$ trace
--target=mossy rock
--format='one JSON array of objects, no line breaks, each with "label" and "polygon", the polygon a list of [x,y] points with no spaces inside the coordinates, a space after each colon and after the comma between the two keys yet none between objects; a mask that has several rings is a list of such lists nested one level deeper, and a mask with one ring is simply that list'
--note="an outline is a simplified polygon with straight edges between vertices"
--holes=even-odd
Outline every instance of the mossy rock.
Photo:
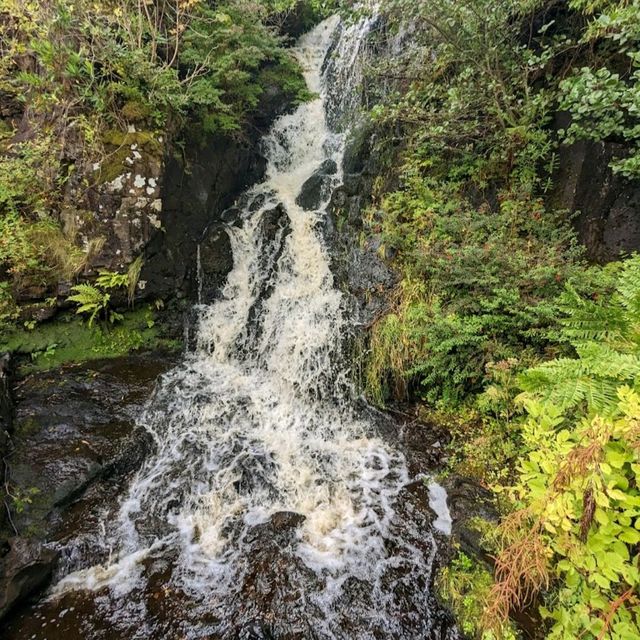
[{"label": "mossy rock", "polygon": [[151,116],[151,112],[148,106],[140,101],[130,100],[122,107],[121,114],[127,121],[136,123],[145,121]]},{"label": "mossy rock", "polygon": [[161,159],[164,154],[164,145],[160,140],[162,132],[148,131],[127,132],[119,130],[109,130],[103,134],[102,140],[107,150],[108,154],[103,161],[100,170],[100,183],[109,183],[132,168],[125,162],[131,153],[131,145],[137,145],[138,150],[153,158]]},{"label": "mossy rock", "polygon": [[44,371],[68,364],[118,357],[137,351],[174,351],[182,347],[178,341],[164,337],[155,321],[155,316],[152,308],[139,308],[125,313],[122,321],[116,325],[104,328],[97,326],[90,327],[78,317],[72,314],[68,314],[57,317],[54,321],[39,325],[32,330],[16,327],[0,336],[0,352],[10,352],[19,356],[19,374],[23,375],[38,371]]}]

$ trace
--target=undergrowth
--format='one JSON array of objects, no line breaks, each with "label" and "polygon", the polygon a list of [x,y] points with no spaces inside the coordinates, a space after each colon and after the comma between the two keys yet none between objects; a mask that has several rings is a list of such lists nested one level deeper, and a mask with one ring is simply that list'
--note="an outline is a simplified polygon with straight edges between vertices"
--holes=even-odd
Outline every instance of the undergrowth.
[{"label": "undergrowth", "polygon": [[[583,139],[622,143],[610,169],[628,179],[638,180],[638,57],[640,6],[636,1],[438,0],[428,3],[393,0],[382,6],[389,23],[377,35],[380,47],[402,33],[402,24],[411,24],[411,41],[404,54],[371,70],[379,95],[371,114],[376,134],[376,155],[386,162],[367,220],[368,232],[379,237],[401,278],[387,312],[372,327],[365,385],[374,402],[419,401],[451,427],[450,472],[471,476],[499,495],[504,517],[496,532],[495,565],[492,578],[474,559],[460,555],[442,575],[443,592],[471,637],[486,639],[514,637],[510,616],[525,607],[535,607],[542,618],[538,636],[559,639],[626,640],[640,636],[638,565],[640,544],[638,354],[640,261],[636,256],[604,268],[588,265],[574,235],[570,214],[550,206],[559,145]],[[572,116],[566,130],[553,129],[552,122],[560,109]]]}]

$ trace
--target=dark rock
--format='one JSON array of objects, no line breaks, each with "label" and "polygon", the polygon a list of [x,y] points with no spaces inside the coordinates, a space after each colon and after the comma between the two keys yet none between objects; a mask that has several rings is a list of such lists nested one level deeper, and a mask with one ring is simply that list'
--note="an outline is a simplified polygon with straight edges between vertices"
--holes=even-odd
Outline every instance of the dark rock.
[{"label": "dark rock", "polygon": [[270,19],[271,24],[276,27],[281,34],[295,40],[311,29],[321,18],[316,10],[307,2],[297,2],[293,8],[283,13],[274,15]]},{"label": "dark rock", "polygon": [[56,552],[45,548],[40,543],[16,537],[9,540],[9,551],[0,560],[0,620],[15,606],[47,585],[54,571],[58,557]]},{"label": "dark rock", "polygon": [[329,190],[331,185],[331,177],[337,173],[337,166],[334,160],[328,159],[321,166],[302,186],[301,191],[296,200],[297,204],[307,211],[317,210],[330,196]]},{"label": "dark rock", "polygon": [[[145,290],[151,295],[159,297],[170,297],[180,290],[192,300],[197,299],[197,246],[207,228],[215,228],[216,223],[221,222],[223,212],[229,213],[229,208],[242,191],[262,177],[266,166],[256,140],[251,143],[241,143],[219,136],[215,136],[202,143],[195,139],[187,143],[188,155],[187,159],[171,157],[167,159],[164,178],[163,199],[163,228],[167,232],[153,239],[147,248],[147,260],[141,277],[146,283]],[[227,264],[231,264],[232,256],[227,256]]]},{"label": "dark rock", "polygon": [[12,432],[14,412],[14,406],[11,387],[12,373],[12,364],[10,354],[5,353],[0,356],[0,435],[5,431],[8,435]]},{"label": "dark rock", "polygon": [[482,544],[480,532],[472,525],[475,518],[498,524],[498,515],[493,494],[479,485],[471,479],[458,476],[450,476],[442,483],[447,491],[449,508],[452,519],[452,537],[467,555],[488,561],[489,554]]},{"label": "dark rock", "polygon": [[261,221],[260,237],[262,238],[262,245],[260,253],[260,293],[256,301],[252,306],[249,312],[249,331],[252,341],[257,342],[260,338],[262,327],[260,323],[263,305],[272,293],[274,284],[274,275],[279,261],[284,250],[286,241],[291,231],[289,218],[283,206],[279,205],[274,208],[264,212]]},{"label": "dark rock", "polygon": [[233,269],[233,255],[229,237],[223,225],[217,224],[207,228],[203,239],[199,246],[200,263],[197,275],[198,293],[199,302],[206,303],[212,302],[220,288],[224,283],[228,274]]},{"label": "dark rock", "polygon": [[[560,148],[558,167],[553,177],[555,187],[550,197],[551,205],[559,209],[566,209],[576,215],[574,223],[579,239],[586,247],[589,258],[595,261],[604,262],[616,259],[622,255],[640,249],[640,180],[630,180],[614,173],[609,166],[613,159],[624,156],[627,148],[617,143],[584,141]],[[567,126],[566,114],[559,114],[556,125],[559,129]]]},{"label": "dark rock", "polygon": [[151,445],[144,430],[136,427],[135,421],[148,397],[158,375],[171,365],[166,357],[140,356],[93,362],[85,365],[29,376],[18,384],[16,391],[16,412],[13,448],[9,462],[11,483],[23,491],[38,490],[24,510],[12,518],[19,531],[30,531],[32,535],[54,537],[62,514],[95,484],[123,476],[139,467]]},{"label": "dark rock", "polygon": [[367,126],[362,126],[355,129],[350,136],[345,151],[343,162],[343,169],[345,174],[361,174],[365,171],[371,168],[370,164],[373,141],[372,134]]},{"label": "dark rock", "polygon": [[[239,139],[221,135],[204,136],[201,131],[194,131],[187,137],[184,156],[170,156],[166,158],[162,186],[162,226],[164,233],[156,234],[146,247],[146,261],[141,278],[145,283],[145,295],[152,297],[173,297],[177,292],[194,301],[198,294],[196,250],[208,228],[214,236],[219,232],[221,223],[234,224],[238,219],[239,209],[232,207],[236,199],[250,186],[264,178],[266,161],[261,151],[261,139],[275,119],[293,106],[292,98],[276,87],[264,93],[253,120],[248,126],[249,136]],[[222,234],[212,241],[209,257],[216,262],[210,284],[212,290],[221,285],[234,264],[228,240]]]},{"label": "dark rock", "polygon": [[58,311],[58,308],[56,304],[53,305],[45,303],[34,303],[20,306],[20,322],[35,322],[39,323],[44,322],[54,317]]},{"label": "dark rock", "polygon": [[[15,410],[12,392],[12,366],[10,354],[3,354],[0,358],[0,473],[2,478],[8,478],[7,460],[12,446],[11,435],[13,431]],[[8,530],[8,522],[5,502],[8,498],[5,487],[5,482],[3,482],[2,497],[0,504],[0,556],[7,537],[2,532]]]}]

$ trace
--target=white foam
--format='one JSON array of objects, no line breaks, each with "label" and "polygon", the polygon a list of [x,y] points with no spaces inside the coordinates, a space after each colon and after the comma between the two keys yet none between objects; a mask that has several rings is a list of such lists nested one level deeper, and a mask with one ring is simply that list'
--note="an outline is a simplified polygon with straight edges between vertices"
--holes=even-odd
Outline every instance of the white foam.
[{"label": "white foam", "polygon": [[[296,50],[309,86],[319,97],[278,120],[264,143],[268,164],[266,181],[244,194],[243,226],[228,228],[235,263],[219,300],[208,306],[200,305],[196,352],[187,357],[183,365],[166,375],[142,420],[153,439],[155,450],[136,475],[106,536],[108,547],[115,549],[112,562],[74,573],[57,585],[56,594],[71,589],[98,589],[108,585],[119,594],[140,583],[141,565],[151,549],[168,548],[175,561],[172,577],[184,592],[224,598],[237,582],[247,549],[244,540],[250,529],[280,511],[294,512],[306,516],[296,532],[294,554],[323,581],[324,591],[315,604],[323,609],[329,629],[334,603],[349,578],[368,582],[382,614],[389,598],[381,577],[404,562],[419,567],[428,578],[432,559],[397,535],[397,500],[410,479],[403,455],[372,435],[371,424],[356,411],[340,352],[350,328],[343,292],[335,288],[328,254],[318,223],[325,214],[331,188],[316,211],[306,211],[295,202],[304,183],[326,159],[342,166],[344,137],[329,130],[325,114],[326,92],[320,71],[339,21],[333,17],[302,38]],[[343,29],[332,64],[340,66],[344,80],[372,22],[365,20]],[[274,238],[265,238],[264,219],[277,206],[284,207],[286,224]],[[435,528],[446,527],[445,506],[435,484],[434,503],[440,511]],[[406,555],[388,555],[387,539]],[[343,179],[338,171],[329,187],[334,187]]]},{"label": "white foam", "polygon": [[447,502],[448,498],[447,492],[442,486],[435,482],[430,482],[429,487],[429,504],[437,517],[432,526],[437,530],[448,536],[452,534],[452,519]]}]

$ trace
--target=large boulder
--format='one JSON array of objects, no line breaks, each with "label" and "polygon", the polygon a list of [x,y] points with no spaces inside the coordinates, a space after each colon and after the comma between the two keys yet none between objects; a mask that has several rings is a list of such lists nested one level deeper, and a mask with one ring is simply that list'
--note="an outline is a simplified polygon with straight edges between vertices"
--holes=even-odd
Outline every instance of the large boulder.
[{"label": "large boulder", "polygon": [[337,173],[338,168],[335,160],[327,159],[322,164],[318,170],[304,183],[298,196],[296,202],[299,206],[308,211],[313,211],[318,209],[323,202],[327,201],[330,195],[330,189],[333,176]]},{"label": "large boulder", "polygon": [[[163,355],[138,355],[112,360],[96,361],[83,365],[34,374],[22,380],[16,392],[15,427],[10,465],[10,478],[15,490],[29,497],[23,508],[13,514],[13,523],[20,533],[27,532],[42,539],[53,540],[65,511],[80,500],[92,487],[116,480],[139,467],[150,448],[149,436],[145,430],[136,426],[136,422],[159,374],[171,366],[171,359]],[[106,500],[106,494],[99,499]]]}]

